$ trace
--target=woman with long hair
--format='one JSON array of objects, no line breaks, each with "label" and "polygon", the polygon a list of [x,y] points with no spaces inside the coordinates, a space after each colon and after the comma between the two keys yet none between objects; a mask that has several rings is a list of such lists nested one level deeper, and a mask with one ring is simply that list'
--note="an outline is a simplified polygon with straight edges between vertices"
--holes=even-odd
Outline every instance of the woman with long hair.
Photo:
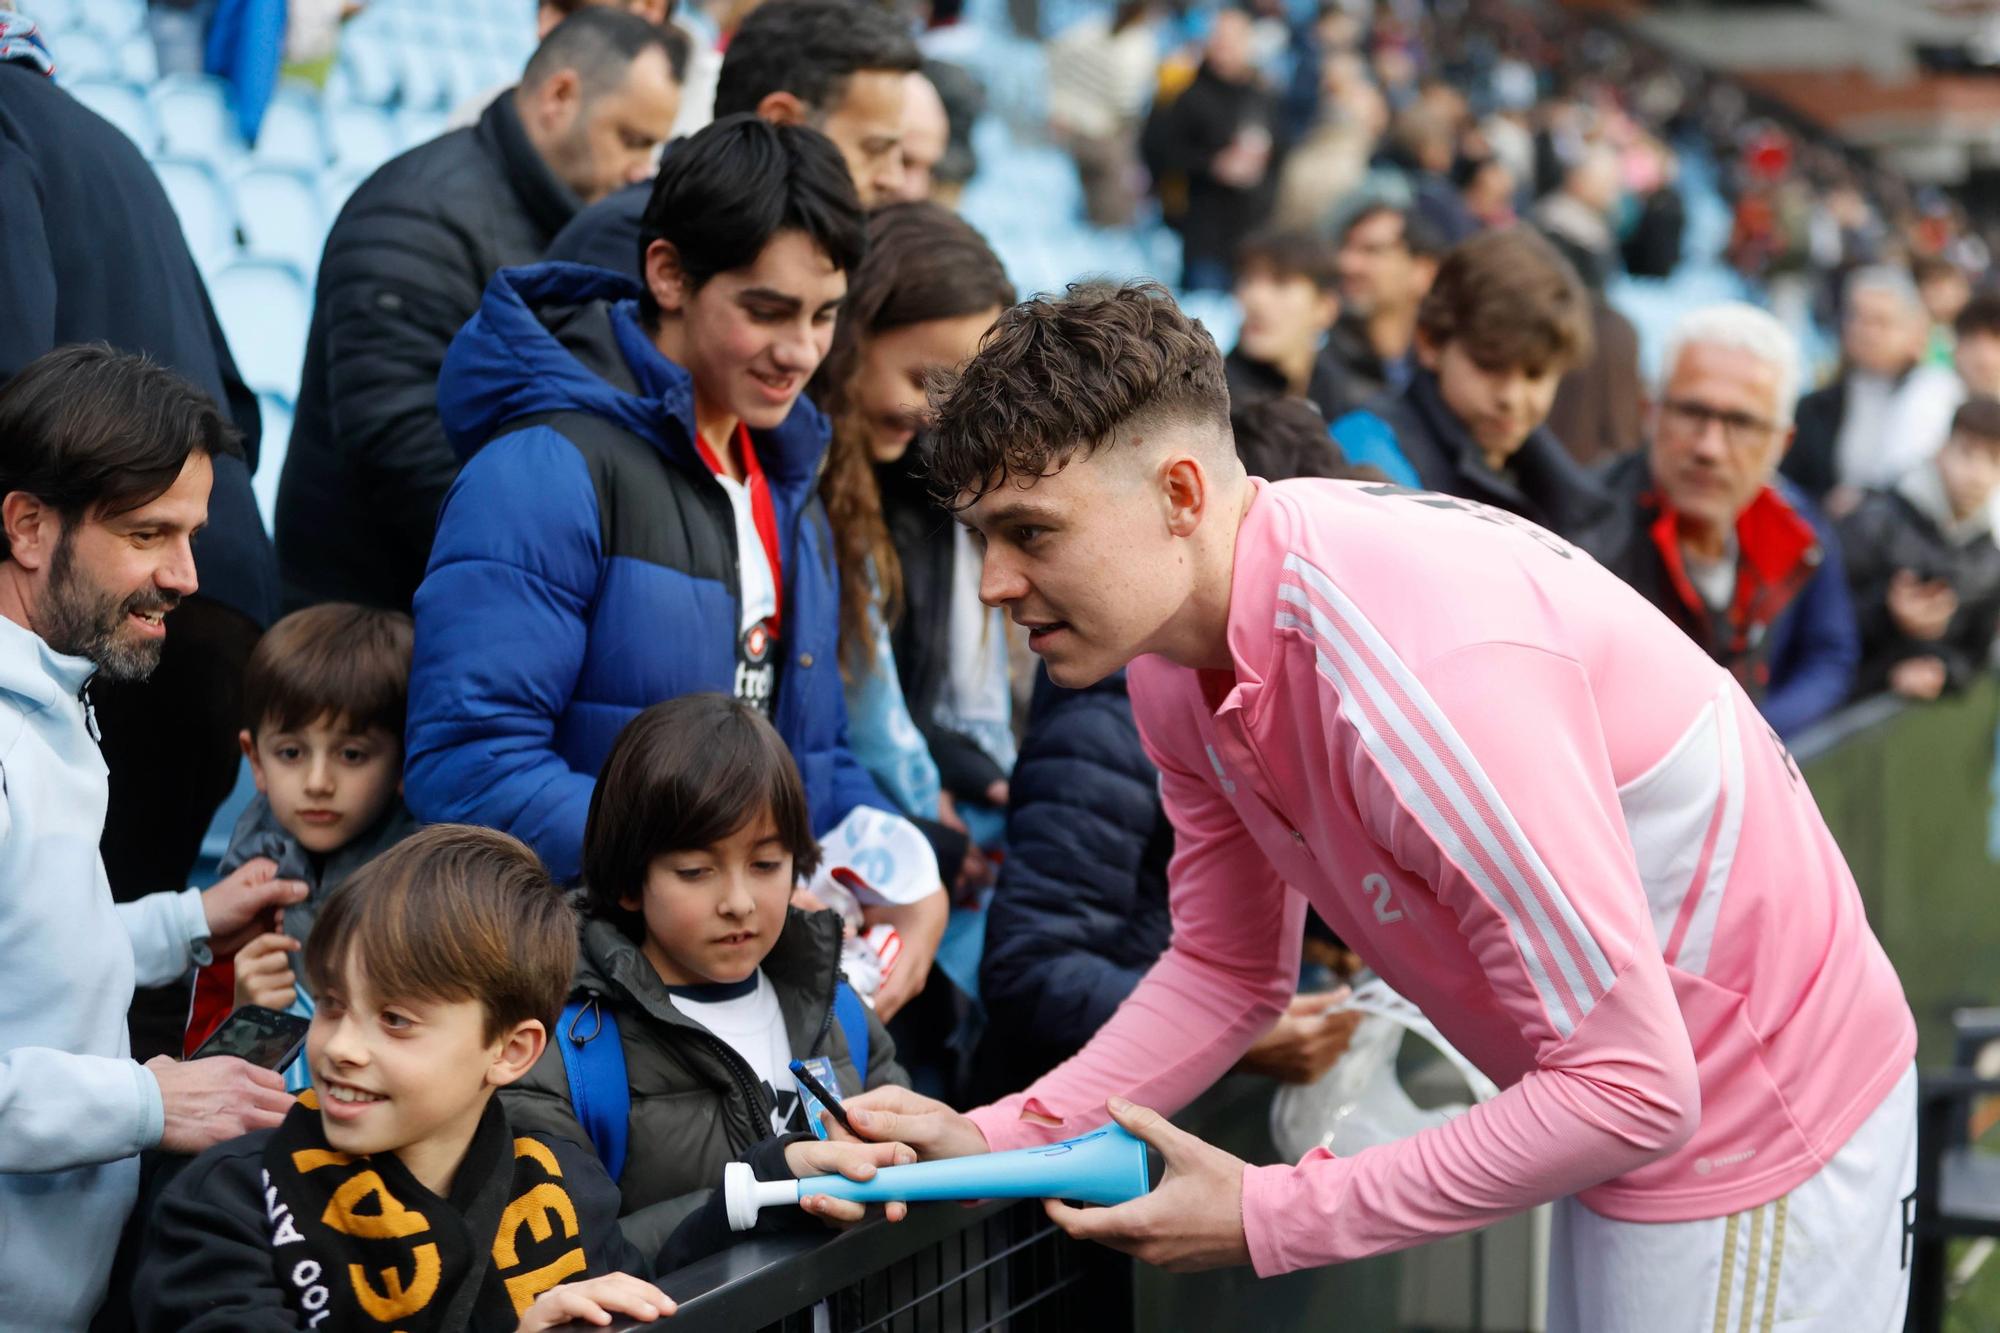
[{"label": "woman with long hair", "polygon": [[978,559],[950,516],[928,496],[914,444],[924,426],[929,378],[962,365],[1014,294],[1000,261],[976,230],[952,213],[928,202],[879,208],[870,218],[868,253],[853,275],[833,344],[809,392],[835,424],[820,491],[832,528],[841,585],[841,657],[856,755],[907,813],[930,826],[942,866],[962,866],[959,880],[980,878],[977,853],[967,846],[955,807],[961,800],[1004,807],[1012,752],[1004,620],[977,602]]}]

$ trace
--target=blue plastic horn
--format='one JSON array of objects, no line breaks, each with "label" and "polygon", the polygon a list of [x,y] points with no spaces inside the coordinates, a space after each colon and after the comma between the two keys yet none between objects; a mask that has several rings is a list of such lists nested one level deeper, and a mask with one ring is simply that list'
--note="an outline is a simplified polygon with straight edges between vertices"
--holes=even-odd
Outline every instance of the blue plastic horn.
[{"label": "blue plastic horn", "polygon": [[753,1228],[762,1207],[797,1204],[801,1197],[816,1194],[863,1203],[973,1200],[993,1198],[1059,1198],[1106,1206],[1126,1202],[1148,1193],[1158,1178],[1150,1164],[1147,1145],[1115,1123],[1085,1135],[1051,1145],[881,1168],[870,1181],[858,1182],[836,1174],[796,1180],[757,1181],[747,1163],[731,1162],[725,1169],[725,1204],[730,1227],[738,1232]]}]

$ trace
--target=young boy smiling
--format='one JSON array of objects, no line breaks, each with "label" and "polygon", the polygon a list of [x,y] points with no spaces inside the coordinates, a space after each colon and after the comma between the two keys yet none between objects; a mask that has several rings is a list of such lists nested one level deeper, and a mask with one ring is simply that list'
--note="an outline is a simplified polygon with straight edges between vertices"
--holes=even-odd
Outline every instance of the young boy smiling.
[{"label": "young boy smiling", "polygon": [[[619,1230],[619,1196],[590,1149],[568,1139],[516,1129],[494,1094],[534,1067],[557,1020],[576,960],[576,917],[529,848],[504,833],[462,826],[430,826],[370,863],[328,898],[304,955],[307,980],[320,1000],[306,1044],[314,1085],[278,1128],[240,1137],[199,1156],[162,1195],[133,1297],[141,1330],[370,1330],[546,1329],[570,1319],[671,1314],[674,1304],[642,1276],[698,1258],[724,1232],[719,1207],[693,1219],[657,1252],[640,1253]],[[865,1179],[873,1170],[843,1145],[815,1144],[783,1154],[797,1175],[835,1168]],[[908,1160],[900,1148],[864,1160]]]}]

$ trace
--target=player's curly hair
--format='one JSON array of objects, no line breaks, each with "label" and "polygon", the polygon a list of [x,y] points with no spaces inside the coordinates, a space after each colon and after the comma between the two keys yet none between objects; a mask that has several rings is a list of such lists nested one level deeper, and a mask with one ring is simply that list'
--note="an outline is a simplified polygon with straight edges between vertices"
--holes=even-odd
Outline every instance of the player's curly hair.
[{"label": "player's curly hair", "polygon": [[998,487],[1009,476],[1036,478],[1061,469],[1074,459],[1172,423],[1210,427],[1227,440],[1230,407],[1221,354],[1203,324],[1182,312],[1165,288],[1154,282],[1115,283],[1073,283],[1061,297],[1040,296],[1008,309],[986,336],[978,353],[957,376],[935,387],[927,463],[932,490],[945,505],[959,509]]}]

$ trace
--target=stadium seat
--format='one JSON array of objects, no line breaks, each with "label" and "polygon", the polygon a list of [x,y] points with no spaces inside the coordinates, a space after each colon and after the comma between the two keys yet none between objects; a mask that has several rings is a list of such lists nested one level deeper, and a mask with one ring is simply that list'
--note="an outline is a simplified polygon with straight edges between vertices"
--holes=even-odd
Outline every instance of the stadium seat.
[{"label": "stadium seat", "polygon": [[149,86],[158,80],[160,76],[155,43],[149,33],[139,33],[127,37],[119,43],[114,53],[117,74],[128,82],[142,87]]},{"label": "stadium seat", "polygon": [[73,0],[36,0],[33,4],[33,17],[45,36],[64,33],[77,26],[80,20]]},{"label": "stadium seat", "polygon": [[145,27],[146,15],[143,0],[78,0],[78,14],[81,26],[89,28],[105,38],[115,40],[143,31]]},{"label": "stadium seat", "polygon": [[252,480],[254,494],[267,529],[275,530],[275,508],[278,485],[294,419],[293,404],[271,393],[259,394],[261,429],[258,468]]},{"label": "stadium seat", "polygon": [[316,171],[325,166],[328,156],[322,123],[319,99],[309,91],[294,87],[281,87],[274,93],[259,130],[252,154],[260,164]]},{"label": "stadium seat", "polygon": [[386,42],[372,39],[363,34],[349,31],[343,39],[341,66],[345,71],[348,95],[354,102],[374,106],[386,106],[394,100],[399,86],[395,48]]},{"label": "stadium seat", "polygon": [[444,107],[448,94],[447,82],[438,61],[439,52],[426,46],[408,45],[400,51],[399,80],[402,106],[407,109],[436,110]]},{"label": "stadium seat", "polygon": [[357,104],[331,107],[328,114],[327,137],[336,168],[341,172],[370,171],[401,151],[404,140],[394,116],[377,106]]},{"label": "stadium seat", "polygon": [[112,79],[120,77],[116,59],[110,44],[98,34],[80,28],[60,34],[47,34],[47,43],[55,64],[55,75],[59,83],[69,85],[81,80]]},{"label": "stadium seat", "polygon": [[259,166],[242,173],[231,186],[235,214],[247,256],[285,261],[306,273],[316,272],[327,227],[323,200],[310,172],[274,166]]},{"label": "stadium seat", "polygon": [[445,131],[448,119],[444,110],[440,108],[404,107],[395,117],[401,139],[405,145],[412,147],[429,141]]},{"label": "stadium seat", "polygon": [[175,76],[163,80],[151,90],[150,99],[161,130],[162,151],[168,155],[193,157],[217,164],[229,163],[242,155],[243,146],[228,105],[225,86],[220,80],[206,76]]},{"label": "stadium seat", "polygon": [[350,197],[371,172],[357,168],[345,169],[338,168],[319,177],[319,186],[322,208],[322,215],[326,218],[329,229]]},{"label": "stadium seat", "polygon": [[311,310],[306,281],[293,265],[275,261],[247,259],[227,264],[208,279],[211,298],[244,381],[257,392],[274,394],[288,401],[295,401]]},{"label": "stadium seat", "polygon": [[125,133],[144,152],[151,153],[158,143],[158,129],[153,112],[140,91],[132,86],[110,79],[80,79],[65,86],[71,95]]},{"label": "stadium seat", "polygon": [[189,248],[198,266],[207,274],[233,258],[236,250],[235,215],[219,178],[209,164],[199,159],[164,158],[154,161],[154,169],[178,217]]}]

